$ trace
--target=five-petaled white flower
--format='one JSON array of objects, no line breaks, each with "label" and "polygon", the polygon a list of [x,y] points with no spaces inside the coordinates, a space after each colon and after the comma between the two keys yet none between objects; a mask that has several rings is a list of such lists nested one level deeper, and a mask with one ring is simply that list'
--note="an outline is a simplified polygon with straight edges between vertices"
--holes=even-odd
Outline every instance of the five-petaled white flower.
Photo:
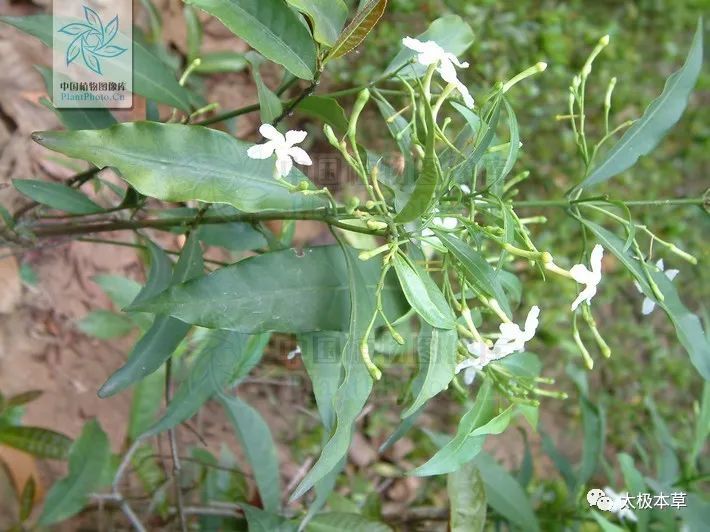
[{"label": "five-petaled white flower", "polygon": [[293,167],[293,161],[299,164],[306,165],[311,165],[312,161],[306,152],[295,145],[304,141],[308,133],[304,131],[291,130],[286,132],[285,136],[279,132],[276,128],[269,124],[263,124],[258,130],[264,138],[269,140],[262,144],[257,144],[249,148],[247,152],[248,157],[255,159],[265,159],[271,157],[275,152],[276,156],[276,175],[282,178],[287,176]]},{"label": "five-petaled white flower", "polygon": [[[453,217],[434,217],[432,220],[432,224],[437,227],[448,230],[454,230],[458,225],[458,219]],[[433,237],[434,235],[433,231],[429,228],[425,228],[422,232],[422,237]]]},{"label": "five-petaled white flower", "polygon": [[574,265],[570,270],[571,277],[577,282],[586,286],[573,302],[570,309],[573,311],[585,300],[589,304],[597,291],[597,285],[600,283],[602,274],[601,270],[603,253],[603,247],[597,243],[591,253],[590,260],[591,272],[585,265],[581,264]]},{"label": "five-petaled white flower", "polygon": [[[664,270],[664,263],[663,259],[659,259],[656,264],[659,271],[664,273],[668,279],[672,281],[676,277],[680,270],[675,269]],[[656,303],[651,298],[645,297],[642,304],[642,315],[648,315],[654,310]],[[637,281],[634,281],[635,286],[640,293],[644,293],[640,285]]]},{"label": "five-petaled white flower", "polygon": [[538,306],[533,306],[527,316],[523,330],[519,325],[512,323],[504,323],[499,326],[500,336],[491,348],[482,341],[476,341],[467,345],[468,351],[476,358],[468,358],[457,364],[455,370],[456,374],[465,369],[464,378],[465,384],[472,384],[476,374],[491,362],[505,357],[515,352],[524,351],[525,343],[533,338],[538,327],[540,310]]},{"label": "five-petaled white flower", "polygon": [[453,54],[445,51],[440,45],[433,41],[427,41],[423,42],[410,37],[405,37],[402,41],[404,46],[418,53],[417,60],[421,65],[428,66],[433,64],[438,65],[436,69],[446,83],[453,84],[462,96],[467,107],[473,108],[474,101],[467,88],[458,78],[455,67],[466,68],[469,66],[467,62],[462,62]]}]

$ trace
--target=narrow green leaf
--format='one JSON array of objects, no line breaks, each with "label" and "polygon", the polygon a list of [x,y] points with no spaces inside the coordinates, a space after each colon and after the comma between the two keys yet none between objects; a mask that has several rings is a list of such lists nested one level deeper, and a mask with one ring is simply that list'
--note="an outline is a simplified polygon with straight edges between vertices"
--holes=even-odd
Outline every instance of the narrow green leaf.
[{"label": "narrow green leaf", "polygon": [[271,433],[268,426],[257,410],[237,397],[220,396],[220,401],[233,425],[248,461],[249,461],[264,509],[268,511],[278,512],[281,506],[280,501],[281,492],[278,457]]},{"label": "narrow green leaf", "polygon": [[508,128],[510,136],[510,145],[502,171],[495,178],[496,184],[502,187],[505,177],[509,174],[517,160],[520,147],[520,140],[518,122],[514,111],[507,99],[503,98],[503,102],[506,109],[506,113],[508,117]]},{"label": "narrow green leaf", "polygon": [[330,51],[324,60],[324,63],[328,61],[345,55],[361,44],[383,15],[387,5],[387,0],[371,0],[360,9],[354,18],[342,32]]},{"label": "narrow green leaf", "polygon": [[183,8],[183,13],[187,31],[186,30],[187,53],[188,63],[199,57],[204,60],[204,55],[199,54],[202,44],[203,33],[201,23],[194,7],[190,5],[185,5]]},{"label": "narrow green leaf", "polygon": [[392,259],[403,293],[414,310],[429,324],[440,329],[455,329],[455,318],[443,294],[438,287],[425,271],[398,254]]},{"label": "narrow green leaf", "polygon": [[[273,179],[274,160],[253,160],[246,155],[249,144],[239,141],[226,133],[198,126],[149,122],[133,122],[117,125],[107,129],[66,132],[43,132],[32,134],[35,140],[48,148],[74,158],[88,160],[101,167],[110,166],[117,168],[124,179],[144,195],[168,201],[198,200],[213,203],[227,203],[245,212],[256,212],[268,209],[289,211],[313,209],[326,205],[323,199],[291,193]],[[304,180],[306,176],[294,169],[286,179],[296,183]]]},{"label": "narrow green leaf", "polygon": [[[244,260],[184,284],[172,287],[152,300],[138,306],[134,309],[171,315],[186,322],[211,328],[229,329],[247,333],[270,331],[278,331],[298,333],[323,330],[344,331],[348,329],[350,310],[346,265],[338,246],[323,246],[303,250],[300,254],[290,249],[268,253]],[[388,277],[383,294],[383,301],[387,315],[396,319],[407,311],[396,278]],[[374,259],[366,262],[358,261],[358,273],[365,280],[365,290],[374,291],[379,275],[381,262]]]},{"label": "narrow green leaf", "polygon": [[231,31],[267,58],[283,66],[297,77],[310,80],[314,77],[316,65],[316,49],[312,38],[306,26],[299,21],[299,16],[287,6],[283,0],[241,0],[237,2],[226,0],[189,0],[190,3],[216,17]]},{"label": "narrow green leaf", "polygon": [[131,279],[122,276],[114,275],[107,275],[103,274],[94,276],[92,279],[111,300],[116,307],[121,309],[129,305],[136,297],[142,288],[139,283]]},{"label": "narrow green leaf", "polygon": [[[632,457],[625,453],[618,453],[617,457],[624,479],[628,493],[633,494],[645,493],[647,490],[647,486],[642,474],[636,468]],[[635,514],[637,518],[637,530],[648,530],[649,521],[651,516],[649,512],[644,511],[640,511]]]},{"label": "narrow green leaf", "polygon": [[[661,308],[665,311],[675,328],[678,339],[688,353],[690,360],[702,377],[706,380],[710,380],[710,344],[698,317],[687,309],[680,300],[675,287],[671,281],[662,273],[649,268],[651,276],[665,298],[663,302],[656,301]],[[624,241],[604,228],[588,220],[582,220],[582,223],[594,233],[606,249],[612,252],[638,282],[646,296],[655,301],[654,295],[647,282],[640,262],[624,249]]]},{"label": "narrow green leaf", "polygon": [[[434,41],[446,51],[458,56],[464,53],[474,42],[474,34],[469,24],[457,15],[446,15],[433,21],[427,30],[415,38],[421,41]],[[385,70],[385,74],[393,73],[415,57],[416,52],[405,47],[402,48]],[[414,75],[418,78],[425,70],[425,66],[414,64],[401,71],[401,75],[406,77]]]},{"label": "narrow green leaf", "polygon": [[451,329],[441,329],[422,324],[418,342],[418,373],[411,388],[418,390],[412,403],[402,414],[403,419],[413,415],[426,404],[428,400],[447,388],[454,376],[456,361],[456,348],[458,337],[457,333]]},{"label": "narrow green leaf", "polygon": [[262,123],[271,123],[282,114],[283,108],[282,104],[279,98],[264,82],[260,72],[260,68],[264,61],[263,57],[254,52],[249,52],[244,57],[251,66],[251,71],[257,90],[257,94],[260,107],[260,118]]},{"label": "narrow green leaf", "polygon": [[342,364],[344,368],[343,380],[333,399],[334,408],[336,416],[336,427],[330,439],[325,445],[317,462],[300,483],[291,496],[291,500],[298,499],[335,468],[346,455],[351,441],[355,420],[360,413],[370,394],[372,387],[372,379],[360,353],[360,342],[374,309],[373,291],[368,289],[366,285],[353,250],[343,246],[341,252],[345,257],[347,268],[350,299],[350,313],[351,319],[347,339],[342,352]]},{"label": "narrow green leaf", "polygon": [[33,508],[36,490],[35,476],[30,476],[25,483],[19,498],[19,518],[20,522],[24,522],[29,518]]},{"label": "narrow green leaf", "polygon": [[87,335],[102,339],[111,339],[121,337],[126,335],[134,329],[135,325],[127,316],[119,314],[106,310],[94,310],[76,322],[77,328],[82,332]]},{"label": "narrow green leaf", "polygon": [[306,532],[340,532],[344,531],[353,532],[392,532],[392,528],[384,523],[371,520],[359,514],[343,512],[326,512],[315,516],[306,528]]},{"label": "narrow green leaf", "polygon": [[[710,434],[710,382],[706,381],[704,384],[695,426],[694,435],[690,455],[690,462],[695,463],[699,456]],[[709,324],[706,319],[706,326]]]},{"label": "narrow green leaf", "polygon": [[166,411],[160,419],[144,433],[146,437],[155,435],[171,428],[193,416],[215,393],[222,393],[225,386],[245,377],[263,355],[263,350],[269,338],[269,334],[255,335],[248,335],[227,331],[216,330],[211,332],[191,368],[188,377],[179,387]]},{"label": "narrow green leaf", "polygon": [[343,109],[336,99],[332,98],[312,95],[305,98],[298,104],[297,109],[301,112],[319,119],[333,127],[336,132],[344,135],[348,127],[348,120]]},{"label": "narrow green leaf", "polygon": [[58,522],[78,513],[85,505],[89,494],[100,484],[103,472],[110,458],[110,448],[108,438],[96,420],[91,420],[85,424],[81,434],[71,447],[69,454],[69,471],[68,475],[54,484],[46,496],[43,510],[39,518],[39,524],[45,526]]},{"label": "narrow green leaf", "polygon": [[327,46],[332,46],[336,41],[346,21],[348,14],[348,8],[342,0],[287,0],[288,4],[292,6],[301,12],[309,18],[313,27],[313,35],[316,41]]},{"label": "narrow green leaf", "polygon": [[158,294],[166,289],[170,284],[173,273],[173,264],[171,260],[162,248],[154,243],[150,240],[146,238],[146,244],[150,258],[150,268],[147,277],[146,283],[131,304],[138,304]]},{"label": "narrow green leaf", "polygon": [[587,187],[603,182],[633,166],[641,156],[646,155],[654,149],[666,134],[678,121],[686,108],[691,93],[701,72],[703,63],[703,24],[700,18],[687,58],[683,66],[669,77],[660,96],[649,105],[644,114],[632,127],[627,130],[606,156],[584,180],[579,187]]},{"label": "narrow green leaf", "polygon": [[473,461],[479,470],[484,482],[488,505],[511,523],[527,531],[536,531],[540,529],[537,519],[528,496],[517,481],[487,453],[483,452]]},{"label": "narrow green leaf", "polygon": [[40,204],[49,206],[53,209],[64,211],[71,214],[93,214],[101,212],[105,209],[98,205],[88,198],[85,194],[78,190],[63,184],[44,181],[25,179],[14,179],[12,182],[15,188],[21,193]]},{"label": "narrow green leaf", "polygon": [[586,397],[582,396],[580,402],[584,439],[582,456],[582,460],[577,475],[577,481],[581,487],[585,485],[595,472],[600,458],[604,448],[605,437],[604,422],[602,413],[597,406],[591,403]]},{"label": "narrow green leaf", "polygon": [[[154,372],[169,358],[185,337],[190,329],[190,325],[171,317],[158,315],[150,328],[139,340],[129,355],[128,360],[124,365],[111,375],[98,392],[99,397],[106,398],[128,387]],[[172,276],[171,284],[179,284],[201,275],[205,269],[198,235],[199,231],[193,231],[184,245]]]},{"label": "narrow green leaf", "polygon": [[239,72],[244,70],[248,67],[248,62],[242,53],[227,51],[219,51],[200,55],[201,63],[195,68],[195,72],[202,74],[210,74],[234,72]]},{"label": "narrow green leaf", "polygon": [[24,405],[29,403],[39,398],[44,392],[41,390],[31,390],[29,391],[20,393],[9,397],[5,399],[4,403],[0,402],[3,406],[0,410],[5,409],[11,408]]},{"label": "narrow green leaf", "polygon": [[340,332],[324,331],[299,335],[299,344],[301,351],[301,358],[311,381],[318,410],[327,436],[331,433],[335,425],[336,417],[334,409],[333,400],[341,381],[342,371],[341,353],[346,341],[346,335]]},{"label": "narrow green leaf", "polygon": [[469,462],[456,471],[447,475],[447,488],[450,504],[450,512],[449,527],[452,532],[482,532],[486,522],[486,494],[482,478],[476,466]]},{"label": "narrow green leaf", "polygon": [[[187,90],[179,84],[173,72],[134,35],[133,50],[133,91],[149,99],[158,101],[186,111],[190,111],[190,96]],[[52,16],[47,14],[19,17],[0,17],[0,22],[4,22],[39,39],[48,47],[52,48]]]},{"label": "narrow green leaf", "polygon": [[0,443],[23,451],[40,458],[46,458],[60,460],[66,459],[72,440],[63,434],[47,429],[39,427],[25,426],[5,426],[0,429]]},{"label": "narrow green leaf", "polygon": [[604,516],[596,510],[592,510],[591,514],[593,518],[597,523],[599,525],[602,532],[625,532],[627,529],[616,525],[610,521]]},{"label": "narrow green leaf", "polygon": [[134,441],[150,427],[155,422],[163,400],[164,384],[164,371],[156,371],[137,384],[133,390],[127,430],[127,434],[130,441]]},{"label": "narrow green leaf", "polygon": [[484,294],[495,299],[507,315],[512,319],[512,314],[501,281],[501,275],[492,268],[481,254],[454,235],[434,229],[436,235],[447,249],[460,263],[467,281]]},{"label": "narrow green leaf", "polygon": [[291,523],[285,518],[281,516],[249,505],[244,503],[240,504],[246,518],[249,532],[296,532],[297,528],[295,524]]}]

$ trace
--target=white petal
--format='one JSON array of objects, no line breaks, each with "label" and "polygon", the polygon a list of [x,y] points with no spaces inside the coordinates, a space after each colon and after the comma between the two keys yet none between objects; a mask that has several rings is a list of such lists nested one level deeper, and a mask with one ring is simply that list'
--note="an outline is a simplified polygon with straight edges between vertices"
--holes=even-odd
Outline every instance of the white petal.
[{"label": "white petal", "polygon": [[639,292],[643,294],[643,290],[641,286],[638,282],[638,281],[635,280],[633,281],[634,285],[638,291]]},{"label": "white petal", "polygon": [[435,49],[428,49],[417,56],[417,60],[421,65],[426,66],[439,63],[441,60],[441,55],[439,51]]},{"label": "white petal", "polygon": [[463,83],[459,81],[456,85],[458,92],[462,95],[464,102],[467,107],[471,109],[474,107],[475,103],[474,99],[470,94],[467,88]]},{"label": "white petal", "polygon": [[596,293],[597,289],[595,284],[590,284],[585,287],[580,293],[574,301],[571,306],[571,310],[574,311],[583,301],[587,301],[589,304]]},{"label": "white petal", "polygon": [[465,369],[464,376],[464,383],[467,385],[471,385],[473,382],[478,371],[473,367],[472,367]]},{"label": "white petal", "polygon": [[656,262],[656,264],[657,268],[661,271],[664,271],[664,262],[662,258]]},{"label": "white petal", "polygon": [[426,43],[410,37],[406,37],[402,39],[403,45],[408,48],[415,51],[420,53],[424,52],[427,48]]},{"label": "white petal", "polygon": [[300,130],[288,130],[285,135],[285,140],[287,145],[290,146],[303,142],[307,136],[307,132]]},{"label": "white petal", "polygon": [[433,231],[429,228],[424,228],[421,233],[422,237],[429,237],[434,236],[434,235]]},{"label": "white petal", "polygon": [[517,339],[522,333],[521,329],[517,324],[513,323],[502,323],[499,328],[501,334],[501,338],[507,341]]},{"label": "white petal", "polygon": [[463,184],[459,187],[462,192],[463,193],[467,195],[471,193],[471,190],[469,186],[465,184]]},{"label": "white petal", "polygon": [[479,357],[486,357],[489,353],[489,348],[485,343],[480,341],[476,341],[468,344],[467,348],[470,353]]},{"label": "white petal", "polygon": [[649,298],[645,297],[643,301],[642,306],[642,314],[644,315],[648,315],[652,313],[655,307],[655,302]]},{"label": "white petal", "polygon": [[453,54],[447,52],[445,55],[446,58],[456,66],[460,68],[468,68],[469,66],[468,62],[462,62]]},{"label": "white petal", "polygon": [[664,272],[668,279],[672,281],[677,275],[679,272],[679,270],[675,269],[669,269]]},{"label": "white petal", "polygon": [[531,340],[534,336],[539,323],[538,319],[540,312],[539,306],[533,306],[529,312],[527,316],[524,329],[524,334],[523,336],[526,342],[527,341]]},{"label": "white petal", "polygon": [[288,155],[292,157],[295,162],[302,165],[313,165],[312,161],[308,154],[302,149],[298,147],[291,147],[288,151]]},{"label": "white petal", "polygon": [[570,270],[570,274],[575,281],[582,284],[587,284],[592,280],[594,276],[593,272],[589,271],[585,265],[581,264],[575,264]]},{"label": "white petal", "polygon": [[264,159],[268,158],[273,155],[275,148],[274,144],[271,140],[267,142],[262,144],[257,144],[251,147],[247,150],[247,154],[249,158],[256,159]]},{"label": "white petal", "polygon": [[265,138],[275,141],[278,143],[284,143],[285,141],[284,137],[275,127],[270,124],[262,124],[259,129],[260,134]]},{"label": "white petal", "polygon": [[287,155],[285,156],[278,156],[276,163],[276,166],[278,173],[281,177],[286,177],[290,172],[293,166],[293,162],[291,158]]},{"label": "white petal", "polygon": [[457,364],[455,368],[455,373],[457,374],[464,370],[473,366],[476,364],[476,359],[470,358],[468,358]]},{"label": "white petal", "polygon": [[600,244],[596,244],[591,253],[590,261],[590,265],[593,272],[600,274],[604,249]]},{"label": "white petal", "polygon": [[454,66],[448,59],[444,59],[437,70],[440,74],[443,80],[449,83],[456,84],[458,85],[459,81],[457,75],[456,70]]}]

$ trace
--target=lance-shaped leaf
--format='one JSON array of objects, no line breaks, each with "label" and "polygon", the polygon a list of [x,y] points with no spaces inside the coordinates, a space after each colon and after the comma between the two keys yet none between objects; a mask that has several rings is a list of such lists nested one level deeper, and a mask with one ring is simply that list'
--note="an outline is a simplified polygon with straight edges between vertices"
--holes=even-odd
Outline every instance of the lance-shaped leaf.
[{"label": "lance-shaped leaf", "polygon": [[60,433],[45,428],[28,426],[6,426],[0,429],[0,443],[23,451],[37,457],[61,460],[65,459],[72,443],[71,439]]},{"label": "lance-shaped leaf", "polygon": [[87,502],[88,495],[101,484],[103,472],[106,467],[110,457],[110,448],[108,438],[96,420],[91,420],[85,424],[81,434],[72,446],[69,452],[69,471],[68,475],[54,484],[46,496],[43,510],[39,518],[39,524],[45,526],[61,521],[79,512]]},{"label": "lance-shaped leaf", "polygon": [[[111,376],[101,388],[98,393],[99,397],[108,397],[126,388],[154,372],[169,358],[185,337],[190,329],[190,325],[173,317],[158,315],[150,328],[136,344],[129,356],[127,362],[115,372]],[[184,245],[172,276],[171,284],[180,284],[201,275],[205,269],[198,235],[199,231],[193,231]]]},{"label": "lance-shaped leaf", "polygon": [[271,433],[268,426],[257,410],[237,397],[221,396],[220,401],[235,429],[243,450],[251,466],[254,477],[264,509],[268,511],[278,512],[281,506],[280,501],[281,492],[278,457]]},{"label": "lance-shaped leaf", "polygon": [[261,65],[265,62],[263,57],[254,52],[249,52],[244,56],[251,67],[252,76],[256,85],[259,104],[260,118],[262,123],[271,123],[282,113],[283,107],[279,97],[267,86],[263,80],[260,70]]},{"label": "lance-shaped leaf", "polygon": [[179,387],[163,416],[145,432],[144,437],[152,436],[169,429],[190,418],[216,393],[222,393],[226,386],[245,377],[260,360],[270,335],[266,334],[256,335],[247,335],[229,331],[217,330],[211,332],[191,368],[188,377]]},{"label": "lance-shaped leaf", "polygon": [[298,111],[312,116],[323,121],[333,127],[335,131],[344,136],[348,126],[348,120],[342,107],[335,98],[317,96],[311,95],[303,99],[297,106]]},{"label": "lance-shaped leaf", "polygon": [[456,347],[458,336],[454,330],[437,328],[423,324],[419,333],[418,350],[418,371],[411,388],[417,391],[413,402],[402,414],[402,418],[407,418],[417,413],[426,403],[430,399],[446,388],[453,378],[456,364]]},{"label": "lance-shaped leaf", "polygon": [[323,449],[317,462],[300,483],[291,496],[291,500],[299,498],[338,466],[346,455],[351,441],[354,423],[369,397],[372,387],[372,379],[364,362],[360,350],[360,343],[374,309],[374,291],[367,287],[353,250],[343,246],[340,251],[345,257],[348,275],[348,284],[350,295],[350,324],[346,341],[342,353],[342,363],[344,370],[343,380],[333,399],[336,422],[335,430]]},{"label": "lance-shaped leaf", "polygon": [[[350,319],[350,301],[347,269],[340,249],[336,246],[323,246],[303,250],[300,254],[290,249],[268,253],[247,259],[186,283],[172,287],[158,296],[130,309],[171,315],[189,323],[211,328],[227,329],[247,333],[277,331],[298,333],[323,330],[348,331]],[[408,310],[394,276],[388,277],[383,293],[383,301],[387,315],[395,319]],[[377,284],[381,263],[374,259],[366,262],[358,261],[357,270],[363,279],[365,289],[373,292]]]},{"label": "lance-shaped leaf", "polygon": [[95,214],[103,211],[105,209],[95,203],[82,192],[73,188],[63,184],[37,180],[23,179],[14,179],[12,182],[15,188],[24,195],[43,205],[72,214]]},{"label": "lance-shaped leaf", "polygon": [[666,134],[679,120],[687,105],[691,93],[701,72],[703,61],[703,24],[700,18],[689,53],[683,66],[668,78],[661,95],[650,104],[642,117],[629,128],[622,137],[611,149],[604,158],[585,179],[579,187],[586,187],[603,182],[633,166],[641,156],[645,155],[654,149]]},{"label": "lance-shaped leaf", "polygon": [[466,279],[470,284],[481,292],[497,301],[508,317],[513,317],[501,282],[501,275],[492,268],[481,254],[454,235],[434,229],[436,235],[452,255],[459,261]]},{"label": "lance-shaped leaf", "polygon": [[298,15],[282,0],[242,0],[238,2],[229,0],[189,0],[189,3],[203,10],[217,18],[231,31],[267,58],[283,66],[293,74],[303,79],[313,79],[316,66],[316,49],[311,35],[306,25],[302,23]]},{"label": "lance-shaped leaf", "polygon": [[[173,72],[138,39],[134,39],[133,46],[133,91],[152,100],[167,104],[186,111],[190,111],[190,93],[179,84]],[[51,15],[41,14],[21,17],[0,17],[0,21],[11,25],[39,39],[47,46],[53,47],[52,30],[53,24]]]},{"label": "lance-shaped leaf", "polygon": [[410,474],[418,476],[429,476],[453,472],[476,456],[481,450],[487,434],[499,434],[505,430],[510,422],[515,409],[512,405],[500,413],[496,414],[495,403],[492,386],[488,380],[484,385],[480,390],[473,406],[461,419],[458,426],[456,435],[445,445],[426,463],[413,470]]},{"label": "lance-shaped leaf", "polygon": [[367,36],[383,15],[387,5],[387,0],[371,0],[359,11],[354,18],[342,32],[325,59],[324,63],[328,61],[345,55],[358,46]]},{"label": "lance-shaped leaf", "polygon": [[484,529],[486,521],[486,493],[482,478],[476,466],[471,462],[461,467],[458,471],[451,473],[447,476],[447,490],[450,502],[450,516],[449,525],[451,532],[480,532]]},{"label": "lance-shaped leaf", "polygon": [[348,15],[348,8],[342,0],[286,0],[289,4],[307,16],[311,21],[313,28],[313,36],[318,42],[327,46],[332,46],[336,41],[344,25]]},{"label": "lance-shaped leaf", "polygon": [[581,222],[595,234],[603,246],[614,254],[638,282],[645,296],[655,301],[665,311],[675,328],[678,339],[687,352],[693,365],[705,380],[710,380],[710,342],[703,329],[700,319],[686,308],[680,300],[675,287],[671,281],[661,272],[656,271],[652,266],[647,269],[664,297],[664,301],[657,301],[647,281],[640,261],[631,255],[625,248],[624,241],[620,238],[599,225],[587,220]]},{"label": "lance-shaped leaf", "polygon": [[442,329],[453,329],[455,325],[455,317],[443,294],[431,278],[428,273],[398,254],[392,258],[396,273],[405,296],[410,304],[425,321],[434,327]]},{"label": "lance-shaped leaf", "polygon": [[[226,203],[246,212],[255,212],[265,210],[303,210],[324,206],[324,200],[289,192],[273,179],[274,160],[253,160],[246,155],[249,144],[237,140],[226,133],[198,126],[149,122],[122,123],[103,130],[92,130],[34,133],[33,138],[42,145],[71,157],[87,160],[100,167],[110,166],[118,169],[124,179],[142,194],[166,201],[180,201],[197,200],[213,203]],[[306,178],[294,169],[287,178],[295,184]]]},{"label": "lance-shaped leaf", "polygon": [[393,529],[385,523],[374,521],[358,513],[338,512],[326,512],[316,516],[308,525],[305,532],[339,532],[343,531],[354,532],[392,532]]},{"label": "lance-shaped leaf", "polygon": [[[433,21],[427,30],[415,38],[421,41],[434,41],[446,51],[457,56],[462,54],[470,47],[474,40],[474,34],[469,24],[457,15],[446,15]],[[402,48],[385,70],[386,75],[396,71],[408,62],[415,58],[416,52],[406,47]],[[405,77],[423,74],[426,69],[423,65],[414,64],[401,71],[401,75]]]}]

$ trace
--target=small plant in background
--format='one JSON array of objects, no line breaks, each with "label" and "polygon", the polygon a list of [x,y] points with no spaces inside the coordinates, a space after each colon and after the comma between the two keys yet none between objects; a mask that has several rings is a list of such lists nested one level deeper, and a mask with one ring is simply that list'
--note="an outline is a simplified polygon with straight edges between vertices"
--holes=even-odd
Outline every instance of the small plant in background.
[{"label": "small plant in background", "polygon": [[[557,119],[570,124],[582,164],[578,183],[564,198],[540,201],[517,199],[518,187],[531,173],[513,173],[521,150],[520,129],[509,94],[547,69],[543,61],[473,94],[463,80],[469,64],[459,58],[473,42],[473,30],[460,16],[439,17],[421,36],[403,36],[398,54],[370,83],[330,93],[316,91],[330,63],[358,48],[386,11],[387,0],[371,0],[350,14],[344,2],[193,0],[185,9],[190,54],[179,82],[152,47],[136,47],[135,91],[148,100],[146,121],[118,123],[109,110],[71,111],[55,109],[67,130],[35,132],[33,139],[49,149],[91,165],[66,184],[16,179],[13,185],[31,201],[13,213],[2,207],[4,244],[21,250],[66,234],[101,243],[84,235],[117,230],[131,231],[150,260],[145,286],[110,275],[96,280],[123,313],[95,311],[78,325],[84,332],[109,339],[139,328],[142,334],[124,363],[97,391],[103,399],[132,387],[135,395],[126,449],[114,457],[102,428],[91,420],[68,452],[69,473],[51,489],[36,523],[47,526],[77,514],[91,501],[122,515],[135,529],[146,530],[145,516],[183,529],[229,529],[246,520],[250,529],[369,530],[407,529],[407,521],[353,504],[344,512],[332,494],[346,462],[357,420],[371,396],[385,391],[379,380],[403,388],[401,420],[381,447],[383,453],[414,427],[431,399],[444,394],[462,407],[454,435],[427,432],[433,453],[406,474],[424,477],[446,475],[451,530],[479,530],[504,523],[527,530],[566,528],[585,521],[613,531],[633,521],[640,531],[652,526],[695,526],[710,506],[694,488],[705,477],[698,460],[708,433],[710,404],[707,385],[696,414],[693,449],[684,457],[649,400],[659,448],[644,450],[642,467],[628,453],[617,456],[627,493],[687,493],[687,505],[635,512],[617,502],[622,496],[608,487],[587,504],[590,482],[603,460],[604,410],[589,397],[586,374],[571,364],[568,373],[579,390],[585,441],[581,463],[573,467],[543,433],[543,444],[565,484],[531,490],[533,458],[528,447],[515,477],[481,449],[487,437],[504,433],[517,416],[537,430],[541,398],[566,399],[534,353],[540,332],[569,337],[587,368],[593,369],[596,349],[606,359],[613,354],[593,315],[592,299],[604,288],[604,255],[615,258],[644,297],[644,314],[659,306],[668,316],[691,363],[704,380],[710,379],[710,343],[699,318],[682,304],[663,262],[650,263],[655,248],[695,265],[698,260],[636,220],[635,206],[706,205],[705,198],[616,199],[593,189],[630,168],[657,145],[682,115],[702,67],[702,22],[698,26],[686,60],[639,119],[614,126],[612,107],[616,78],[609,81],[602,106],[603,137],[590,140],[587,89],[595,60],[610,43],[602,37],[569,87],[566,113]],[[268,425],[234,390],[258,364],[274,332],[295,335],[324,429],[321,456],[289,489],[282,492],[277,455]],[[260,104],[219,114],[192,89],[193,78],[220,70],[217,56],[200,53],[200,27],[193,6],[215,16],[255,50],[240,58],[251,66]],[[187,468],[174,431],[215,398],[234,426],[259,496],[253,498],[230,470],[235,458],[194,449]],[[285,129],[289,115],[317,116],[325,138],[360,184],[357,195],[315,185],[299,168],[319,161],[305,149],[307,131]],[[518,216],[521,207],[562,208],[583,232],[575,259],[537,245],[530,226],[545,219]],[[296,251],[291,248],[294,220],[316,220],[327,224],[335,244]],[[264,143],[254,144],[209,127],[258,110]],[[529,277],[541,277],[552,292],[580,285],[578,295],[562,309],[551,309],[544,299],[527,302]],[[101,174],[110,167],[125,181],[123,187],[109,186],[121,199],[108,207],[100,206],[79,189],[89,181],[108,187]],[[258,253],[228,265],[205,259],[205,247],[224,242],[220,227],[242,235],[225,246]],[[397,153],[381,153],[362,133],[365,113],[377,108]],[[51,20],[42,15],[2,20],[45,41]],[[268,60],[284,68],[282,85],[274,92],[264,84],[258,67]],[[179,231],[185,235],[181,250],[163,249],[147,229]],[[164,473],[155,458],[156,436],[167,434],[173,469]],[[549,312],[564,313],[570,333],[545,320]],[[127,496],[132,470],[146,497]],[[281,233],[272,232],[266,221],[283,221]],[[355,95],[348,118],[340,102]],[[416,368],[403,362],[410,351],[416,352]],[[156,104],[173,107],[162,120]],[[655,478],[639,473],[656,463]],[[48,210],[60,211],[60,221],[45,216]]]}]

